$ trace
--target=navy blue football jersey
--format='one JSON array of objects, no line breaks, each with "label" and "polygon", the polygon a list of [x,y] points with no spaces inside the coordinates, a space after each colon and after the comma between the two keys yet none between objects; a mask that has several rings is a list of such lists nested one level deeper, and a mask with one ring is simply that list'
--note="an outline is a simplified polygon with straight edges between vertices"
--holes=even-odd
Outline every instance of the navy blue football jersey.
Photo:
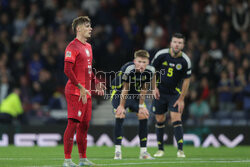
[{"label": "navy blue football jersey", "polygon": [[188,78],[191,76],[191,63],[189,58],[183,51],[180,56],[176,58],[172,57],[170,53],[171,49],[163,49],[159,51],[158,51],[154,57],[151,63],[155,68],[157,72],[157,78],[158,88],[161,92],[170,93],[175,92],[179,90],[179,87],[183,80],[183,79]]},{"label": "navy blue football jersey", "polygon": [[130,85],[128,94],[139,94],[142,86],[145,83],[150,83],[155,73],[155,69],[153,66],[149,65],[147,65],[145,71],[141,73],[140,72],[136,72],[135,68],[135,64],[133,62],[129,62],[127,63],[121,67],[121,69],[118,74],[113,80],[111,86],[112,89],[117,91],[117,93],[120,93],[122,89],[123,83],[126,82]]}]

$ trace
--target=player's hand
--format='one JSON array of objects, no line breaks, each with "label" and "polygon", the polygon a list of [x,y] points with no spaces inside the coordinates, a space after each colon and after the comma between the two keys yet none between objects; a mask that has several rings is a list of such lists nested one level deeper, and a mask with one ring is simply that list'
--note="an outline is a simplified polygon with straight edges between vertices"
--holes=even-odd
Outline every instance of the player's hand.
[{"label": "player's hand", "polygon": [[116,115],[115,113],[117,119],[118,118],[122,118],[120,119],[125,118],[125,115],[126,111],[124,107],[119,105],[116,111]]},{"label": "player's hand", "polygon": [[[144,117],[142,118],[147,119],[149,118],[149,113],[146,107],[141,107],[139,108],[138,117]],[[141,115],[142,116],[140,116],[140,115]]]},{"label": "player's hand", "polygon": [[100,82],[97,84],[96,85],[96,91],[98,95],[103,96],[104,94],[104,90],[106,90],[107,89],[105,85]]},{"label": "player's hand", "polygon": [[155,99],[159,100],[160,98],[160,93],[158,88],[155,88],[155,90],[153,90],[153,95]]},{"label": "player's hand", "polygon": [[174,107],[178,106],[178,113],[182,114],[184,109],[185,103],[184,105],[184,100],[180,99],[179,97],[178,99],[173,106]]},{"label": "player's hand", "polygon": [[84,105],[85,104],[87,103],[87,93],[90,97],[91,96],[90,92],[84,88],[80,83],[78,86],[80,90],[79,102],[81,99]]}]

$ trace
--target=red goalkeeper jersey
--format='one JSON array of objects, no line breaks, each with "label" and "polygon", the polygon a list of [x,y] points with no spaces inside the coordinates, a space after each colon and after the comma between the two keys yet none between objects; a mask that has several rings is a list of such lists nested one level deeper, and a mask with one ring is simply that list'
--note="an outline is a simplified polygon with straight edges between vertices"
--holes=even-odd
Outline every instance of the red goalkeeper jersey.
[{"label": "red goalkeeper jersey", "polygon": [[[75,38],[74,40],[70,42],[65,51],[65,61],[72,63],[73,63],[73,71],[75,75],[77,82],[81,84],[82,86],[88,90],[92,89],[91,88],[91,83],[92,79],[96,79],[93,77],[92,70],[92,58],[93,60],[92,53],[92,48],[90,44],[86,42],[87,43],[82,43],[82,42]],[[76,85],[69,79],[66,85],[65,89],[65,93],[68,94],[80,95],[80,92]]]}]

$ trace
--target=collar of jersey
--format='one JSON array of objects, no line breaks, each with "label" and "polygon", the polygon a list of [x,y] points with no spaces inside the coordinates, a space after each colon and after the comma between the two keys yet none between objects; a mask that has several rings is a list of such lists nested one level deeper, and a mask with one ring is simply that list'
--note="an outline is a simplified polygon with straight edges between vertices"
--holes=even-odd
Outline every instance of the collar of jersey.
[{"label": "collar of jersey", "polygon": [[75,37],[75,41],[76,41],[84,45],[86,45],[86,43],[82,43],[81,41],[76,38]]}]

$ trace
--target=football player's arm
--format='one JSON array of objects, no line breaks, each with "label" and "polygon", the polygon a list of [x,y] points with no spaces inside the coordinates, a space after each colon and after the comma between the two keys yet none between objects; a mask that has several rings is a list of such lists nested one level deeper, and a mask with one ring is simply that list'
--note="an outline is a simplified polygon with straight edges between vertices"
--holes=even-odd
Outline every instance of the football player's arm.
[{"label": "football player's arm", "polygon": [[123,84],[123,88],[121,93],[120,102],[120,106],[125,108],[126,98],[127,94],[128,96],[129,86],[129,82],[124,82]]},{"label": "football player's arm", "polygon": [[151,82],[152,82],[152,87],[153,95],[155,99],[159,100],[160,96],[159,89],[157,87],[156,74],[154,74],[154,75]]},{"label": "football player's arm", "polygon": [[73,63],[66,61],[65,60],[65,65],[64,72],[69,79],[70,79],[72,83],[80,89],[80,91],[79,102],[81,99],[84,105],[87,101],[87,95],[88,93],[91,97],[91,94],[78,82],[75,74],[73,71]]},{"label": "football player's arm", "polygon": [[127,66],[123,66],[121,69],[121,70],[124,74],[121,77],[121,82],[123,83],[122,90],[120,97],[120,106],[124,108],[125,107],[126,99],[128,97],[126,97],[128,94],[131,79],[129,78],[131,77],[130,73],[125,73],[125,72],[127,68]]},{"label": "football player's arm", "polygon": [[176,102],[175,101],[174,107],[177,106],[178,106],[178,111],[179,113],[183,113],[185,103],[184,105],[184,99],[187,93],[189,86],[190,82],[190,78],[185,78],[182,85],[182,91],[179,97]]},{"label": "football player's arm", "polygon": [[185,78],[187,79],[184,79],[182,86],[182,93],[181,93],[179,98],[183,100],[184,100],[185,97],[187,93],[190,83],[190,78]]},{"label": "football player's arm", "polygon": [[116,112],[116,118],[125,118],[125,109],[126,97],[128,94],[129,86],[129,82],[125,82],[123,83],[123,87],[120,97],[120,104],[117,109]]},{"label": "football player's arm", "polygon": [[74,85],[77,86],[79,83],[74,72],[73,71],[73,66],[74,64],[70,62],[66,61],[65,60],[64,67],[64,71],[65,75],[69,78]]},{"label": "football player's arm", "polygon": [[64,68],[64,72],[65,74],[72,83],[76,86],[78,86],[79,83],[73,70],[73,67],[75,63],[77,55],[78,55],[78,51],[72,46],[68,46],[65,51]]}]

